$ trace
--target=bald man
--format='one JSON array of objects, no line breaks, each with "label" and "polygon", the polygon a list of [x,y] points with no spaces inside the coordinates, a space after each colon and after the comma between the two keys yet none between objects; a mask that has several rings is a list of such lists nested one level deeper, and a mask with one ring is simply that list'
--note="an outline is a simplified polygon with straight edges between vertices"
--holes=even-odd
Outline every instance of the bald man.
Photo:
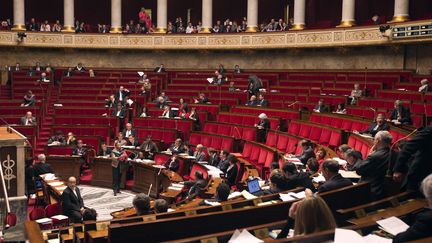
[{"label": "bald man", "polygon": [[32,116],[32,112],[28,111],[25,116],[21,117],[21,125],[29,126],[33,125],[37,125],[36,118]]},{"label": "bald man", "polygon": [[84,211],[84,205],[83,200],[81,196],[79,188],[76,185],[76,178],[74,177],[69,177],[67,184],[67,188],[63,191],[61,198],[62,198],[62,208],[63,214],[69,217],[70,221],[74,223],[78,223],[82,222],[82,214]]}]

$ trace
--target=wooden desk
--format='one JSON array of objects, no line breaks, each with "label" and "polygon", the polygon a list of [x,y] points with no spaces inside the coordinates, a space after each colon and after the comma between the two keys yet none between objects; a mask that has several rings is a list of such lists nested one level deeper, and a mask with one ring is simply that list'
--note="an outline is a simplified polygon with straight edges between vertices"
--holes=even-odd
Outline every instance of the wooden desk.
[{"label": "wooden desk", "polygon": [[69,156],[47,156],[46,158],[46,162],[50,164],[56,176],[60,177],[64,180],[66,181],[70,176],[74,176],[77,180],[78,185],[79,183],[80,175],[81,157]]},{"label": "wooden desk", "polygon": [[383,219],[394,216],[398,217],[412,213],[420,210],[426,206],[427,204],[425,200],[423,199],[414,199],[406,203],[395,207],[389,208],[371,215],[365,217],[348,220],[348,222],[353,224],[356,225],[368,224]]},{"label": "wooden desk", "polygon": [[99,231],[95,230],[91,230],[87,232],[86,232],[88,236],[87,238],[87,242],[89,243],[93,243],[106,242],[108,241],[108,229],[104,229],[106,230],[101,230]]},{"label": "wooden desk", "polygon": [[[106,187],[112,188],[112,168],[111,164],[112,162],[111,158],[95,157],[92,164],[91,165],[92,175],[92,179],[91,184],[95,186]],[[128,166],[124,166],[122,173],[120,188],[124,188],[125,187],[126,179],[126,172],[128,168]]]},{"label": "wooden desk", "polygon": [[[171,184],[171,181],[178,182],[183,181],[180,175],[174,172],[161,169],[154,167],[153,168],[153,164],[147,163],[143,163],[132,161],[133,168],[134,174],[134,186],[132,190],[137,192],[148,193],[150,188],[150,196],[154,198],[158,198],[161,192],[166,192]],[[167,195],[171,196],[176,193],[172,192]]]}]

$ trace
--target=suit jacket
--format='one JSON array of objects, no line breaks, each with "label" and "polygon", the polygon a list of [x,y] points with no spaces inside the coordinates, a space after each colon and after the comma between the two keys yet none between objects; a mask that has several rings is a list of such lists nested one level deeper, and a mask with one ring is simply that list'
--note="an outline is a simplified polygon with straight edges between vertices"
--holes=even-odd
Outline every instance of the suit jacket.
[{"label": "suit jacket", "polygon": [[184,182],[184,185],[189,188],[189,195],[193,195],[199,193],[204,190],[207,185],[207,181],[203,179],[198,179],[200,180],[192,180]]},{"label": "suit jacket", "polygon": [[400,109],[393,109],[389,119],[392,120],[398,120],[398,112],[400,112],[401,120],[398,121],[402,123],[402,124],[411,125],[412,123],[410,112],[409,108],[403,107],[405,106],[400,106]]},{"label": "suit jacket", "polygon": [[303,150],[301,154],[296,156],[302,163],[306,165],[307,161],[312,157],[315,157],[314,151],[312,147],[307,148],[309,149]]},{"label": "suit jacket", "polygon": [[35,163],[33,169],[34,167],[34,174],[35,178],[38,178],[40,174],[41,175],[47,173],[53,173],[53,171],[50,165],[51,164],[45,163]]},{"label": "suit jacket", "polygon": [[[129,96],[130,94],[131,93],[124,90],[121,92],[122,94],[122,101],[124,101],[126,96]],[[115,99],[118,100],[119,100],[120,97],[120,90],[117,90],[115,93]]]},{"label": "suit jacket", "polygon": [[208,101],[209,103],[209,101],[208,97],[205,97],[201,99],[197,99],[198,103],[201,104],[206,104]]},{"label": "suit jacket", "polygon": [[62,208],[63,214],[68,215],[72,214],[74,212],[80,212],[80,209],[84,207],[83,199],[82,199],[79,188],[77,186],[75,189],[77,196],[68,186],[63,192],[61,196],[62,200]]},{"label": "suit jacket", "polygon": [[[29,126],[30,125],[37,125],[36,119],[35,117],[31,117],[30,120]],[[26,125],[27,117],[23,116],[25,117],[21,117],[20,121],[21,125]]]},{"label": "suit jacket", "polygon": [[329,180],[327,181],[323,184],[318,187],[318,192],[324,192],[352,185],[351,179],[350,181],[349,179],[342,177],[342,175],[341,174],[337,174]]},{"label": "suit jacket", "polygon": [[365,133],[370,134],[374,137],[375,136],[377,132],[382,131],[386,131],[390,130],[390,127],[388,123],[384,122],[379,126],[378,126],[376,130],[375,128],[377,125],[377,124],[378,123],[374,122],[366,130],[360,133]]},{"label": "suit jacket", "polygon": [[206,160],[206,156],[204,152],[198,152],[196,151],[193,156],[195,157],[197,162],[204,161]]},{"label": "suit jacket", "polygon": [[162,109],[166,106],[166,102],[165,101],[161,103],[160,102],[156,102],[156,107],[160,109]]},{"label": "suit jacket", "polygon": [[432,127],[426,127],[418,132],[416,136],[406,142],[402,149],[399,153],[397,161],[394,168],[394,172],[401,172],[407,174],[405,183],[407,188],[408,189],[416,191],[419,190],[419,187],[422,180],[432,172],[432,164],[430,160],[432,157]]},{"label": "suit jacket", "polygon": [[162,73],[166,72],[165,68],[156,67],[154,70],[154,72],[157,72]]},{"label": "suit jacket", "polygon": [[432,235],[431,224],[432,226],[432,210],[428,209],[424,212],[422,212],[417,215],[414,223],[404,232],[400,233],[393,238],[393,242],[396,243],[406,242],[415,240],[423,238],[431,237]]},{"label": "suit jacket", "polygon": [[268,102],[265,100],[258,100],[256,105],[259,106],[263,107],[267,107],[268,106]]},{"label": "suit jacket", "polygon": [[258,126],[262,126],[266,133],[270,128],[270,121],[267,119],[263,119],[265,120],[260,120],[258,124]]},{"label": "suit jacket", "polygon": [[[137,137],[137,133],[135,129],[132,129],[129,135],[133,135],[136,139]],[[124,129],[123,131],[123,135],[126,139],[128,136],[126,136],[126,131],[128,130]]]},{"label": "suit jacket", "polygon": [[214,157],[210,156],[209,155],[208,161],[209,165],[211,165],[215,167],[218,167],[220,159],[219,158],[217,154]]},{"label": "suit jacket", "polygon": [[169,150],[173,153],[171,154],[180,154],[185,152],[184,148],[181,146],[177,148],[176,148],[174,144],[172,144],[169,149],[171,149]]},{"label": "suit jacket", "polygon": [[117,112],[117,108],[115,108],[113,112],[113,116],[116,117],[121,118],[125,118],[126,114],[126,110],[123,108],[121,109],[119,114],[117,117],[118,110]]},{"label": "suit jacket", "polygon": [[249,100],[245,105],[248,106],[256,106],[257,105],[257,101],[256,100],[254,101]]},{"label": "suit jacket", "polygon": [[218,166],[218,167],[222,172],[226,173],[229,166],[229,164],[228,160],[224,159],[226,160],[220,160]]},{"label": "suit jacket", "polygon": [[167,168],[172,171],[177,172],[179,168],[180,164],[180,161],[177,159],[176,159],[173,161],[172,162],[170,157],[167,162],[163,165]]},{"label": "suit jacket", "polygon": [[53,136],[49,138],[48,143],[49,144],[50,144],[55,141],[57,141],[61,143],[62,145],[66,144],[66,142],[64,138],[58,138],[57,136]]},{"label": "suit jacket", "polygon": [[390,152],[390,148],[381,148],[377,150],[373,153],[368,156],[365,160],[360,162],[357,166],[357,171],[356,169],[357,174],[361,175],[361,181],[365,181],[369,182],[371,187],[371,191],[374,197],[378,199],[384,197],[385,193],[383,185],[388,167],[389,158]]},{"label": "suit jacket", "polygon": [[326,112],[327,111],[327,107],[324,105],[320,106],[318,105],[314,107],[314,110],[316,110],[320,112]]},{"label": "suit jacket", "polygon": [[23,102],[24,106],[34,106],[36,101],[36,99],[34,95],[33,95],[30,97],[29,98],[26,94],[23,99]]},{"label": "suit jacket", "polygon": [[113,151],[109,148],[108,147],[106,151],[103,151],[101,148],[99,151],[98,156],[110,156],[112,152]]},{"label": "suit jacket", "polygon": [[81,157],[85,158],[87,151],[87,149],[83,147],[81,148],[76,147],[73,151],[72,154],[73,155],[80,155],[81,153]]},{"label": "suit jacket", "polygon": [[63,76],[68,77],[70,77],[74,74],[73,73],[71,70],[70,72],[66,70],[65,72],[64,70]]},{"label": "suit jacket", "polygon": [[226,172],[226,176],[228,183],[230,186],[234,186],[235,184],[238,172],[237,164],[232,165],[234,166],[229,165]]},{"label": "suit jacket", "polygon": [[293,189],[297,187],[302,187],[312,189],[310,190],[314,191],[316,190],[312,183],[312,181],[310,178],[308,173],[303,172],[299,172],[297,173],[286,177],[286,185],[284,189],[285,190],[289,190]]},{"label": "suit jacket", "polygon": [[158,152],[158,148],[156,144],[152,141],[146,142],[148,141],[145,141],[141,144],[140,149],[147,151],[146,152],[154,153]]},{"label": "suit jacket", "polygon": [[126,144],[127,146],[131,146],[138,147],[140,146],[139,142],[136,140],[135,139],[133,144],[128,140]]}]

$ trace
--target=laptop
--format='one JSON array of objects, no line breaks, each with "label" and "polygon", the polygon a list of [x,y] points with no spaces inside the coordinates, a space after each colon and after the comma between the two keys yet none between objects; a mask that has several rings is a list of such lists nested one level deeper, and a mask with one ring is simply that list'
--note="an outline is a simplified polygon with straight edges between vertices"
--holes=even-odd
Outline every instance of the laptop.
[{"label": "laptop", "polygon": [[249,193],[253,194],[254,193],[261,191],[261,188],[260,187],[258,178],[254,178],[254,179],[248,181],[247,184]]}]

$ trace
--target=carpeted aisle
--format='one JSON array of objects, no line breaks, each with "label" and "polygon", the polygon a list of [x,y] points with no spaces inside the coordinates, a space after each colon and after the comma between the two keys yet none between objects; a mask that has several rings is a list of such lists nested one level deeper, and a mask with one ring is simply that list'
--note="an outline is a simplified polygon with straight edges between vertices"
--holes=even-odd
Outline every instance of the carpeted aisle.
[{"label": "carpeted aisle", "polygon": [[89,208],[93,208],[98,212],[97,221],[110,220],[111,218],[110,213],[114,211],[120,210],[124,208],[132,206],[132,201],[135,195],[134,193],[122,191],[122,193],[114,197],[112,189],[96,187],[84,185],[78,185],[79,188],[84,201],[84,205]]}]

